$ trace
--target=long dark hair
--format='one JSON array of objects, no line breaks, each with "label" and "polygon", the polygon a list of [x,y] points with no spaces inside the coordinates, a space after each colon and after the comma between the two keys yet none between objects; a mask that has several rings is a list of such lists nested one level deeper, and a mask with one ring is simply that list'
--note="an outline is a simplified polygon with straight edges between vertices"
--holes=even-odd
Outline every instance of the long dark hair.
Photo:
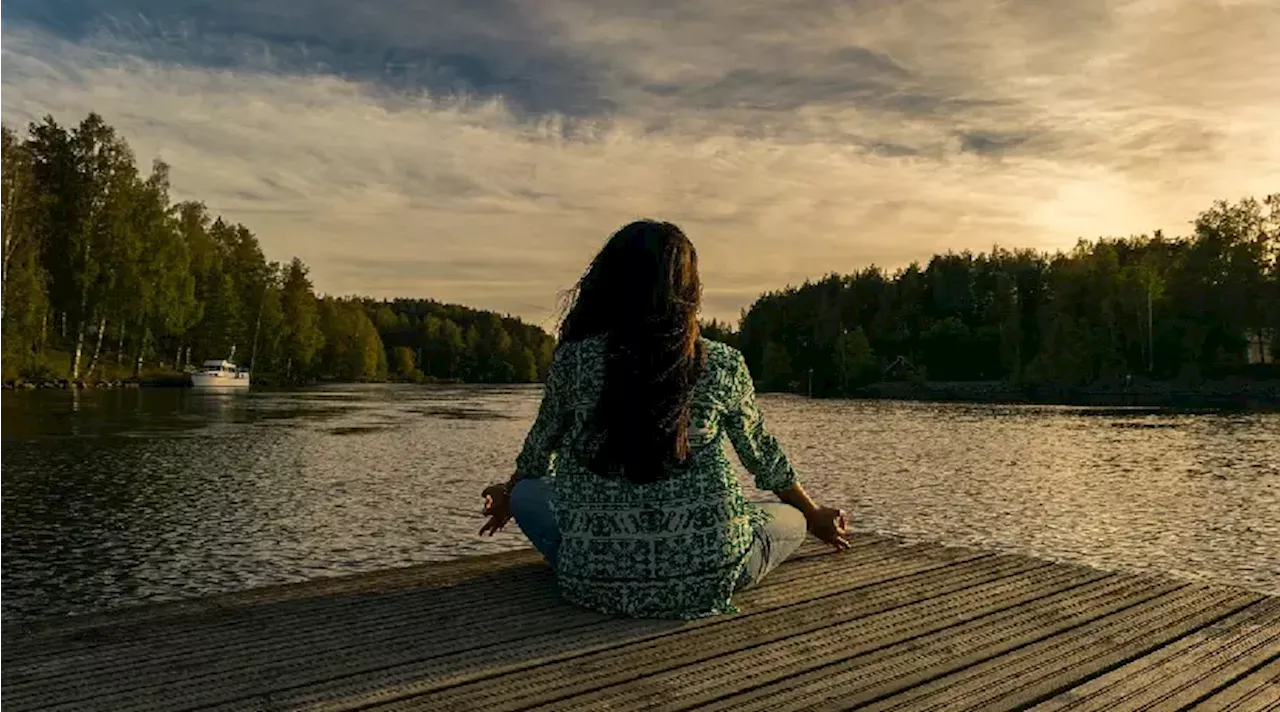
[{"label": "long dark hair", "polygon": [[637,484],[657,481],[688,460],[691,394],[705,361],[698,321],[701,290],[696,251],[687,236],[673,223],[644,220],[630,223],[616,232],[594,259],[576,286],[568,294],[559,337],[561,344],[599,336],[606,336],[608,357],[604,384],[594,419],[597,448],[589,464],[593,471],[604,476],[620,476]]}]

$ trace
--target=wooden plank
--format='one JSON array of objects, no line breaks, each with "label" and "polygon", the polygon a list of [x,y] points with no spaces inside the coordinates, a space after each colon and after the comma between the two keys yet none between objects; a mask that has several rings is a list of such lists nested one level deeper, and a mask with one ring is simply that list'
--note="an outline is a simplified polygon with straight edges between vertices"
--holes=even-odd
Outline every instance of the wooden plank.
[{"label": "wooden plank", "polygon": [[[31,677],[40,661],[51,660],[56,671],[58,665],[77,667],[102,661],[118,653],[158,643],[172,647],[215,640],[221,632],[227,640],[243,639],[246,625],[260,638],[276,629],[288,631],[321,623],[347,613],[347,609],[369,610],[372,603],[433,611],[473,610],[488,597],[475,590],[485,583],[500,584],[502,589],[551,579],[549,571],[539,558],[531,561],[528,551],[481,557],[480,565],[461,566],[459,561],[440,564],[443,572],[395,571],[393,576],[379,572],[280,588],[290,589],[281,593],[250,591],[226,595],[226,604],[217,615],[184,617],[188,602],[119,610],[120,623],[113,623],[113,614],[99,614],[48,624],[54,631],[6,634],[3,663],[32,668]],[[850,540],[854,548],[892,549],[897,544],[880,535],[857,535]],[[795,558],[800,561],[832,552],[829,548],[814,540],[805,544]],[[135,620],[149,611],[157,613],[156,621],[140,624]],[[765,579],[764,586],[786,577],[781,569]],[[507,597],[495,584],[488,596]],[[367,579],[370,589],[357,589],[361,579]],[[218,607],[217,601],[211,600],[206,607]],[[262,604],[245,602],[263,598]],[[342,591],[332,592],[341,583]],[[422,586],[411,585],[416,579]]]},{"label": "wooden plank", "polygon": [[551,587],[552,575],[543,563],[525,563],[498,570],[489,569],[447,582],[451,584],[438,588],[429,584],[445,584],[438,578],[422,588],[385,592],[374,590],[367,593],[344,592],[327,598],[283,600],[253,606],[240,601],[222,613],[200,614],[188,619],[163,616],[150,625],[138,623],[132,610],[123,611],[124,623],[119,626],[104,624],[70,635],[18,636],[4,639],[5,652],[11,656],[2,663],[5,674],[21,672],[23,679],[32,679],[70,669],[85,670],[104,664],[117,657],[131,657],[138,651],[152,650],[168,652],[217,645],[217,641],[252,641],[261,637],[324,626],[328,621],[344,620],[406,610],[430,612],[442,618],[477,606],[505,581],[530,590]]},{"label": "wooden plank", "polygon": [[[441,591],[427,590],[408,597],[400,593],[391,598],[372,598],[364,606],[340,608],[320,617],[293,617],[281,613],[278,619],[259,616],[214,627],[167,636],[158,631],[155,639],[138,643],[106,645],[80,653],[28,661],[16,660],[4,672],[15,681],[13,690],[44,679],[66,684],[68,674],[77,679],[97,672],[103,677],[123,668],[136,673],[149,664],[172,668],[193,663],[196,658],[228,658],[247,663],[255,651],[271,651],[273,647],[321,644],[326,639],[336,639],[336,646],[360,636],[381,636],[410,625],[426,626],[438,640],[450,629],[459,637],[476,638],[478,622],[494,623],[511,615],[523,617],[537,611],[562,610],[549,569],[539,568],[533,576],[518,575],[511,580],[484,580],[473,586],[466,583]],[[862,561],[885,559],[903,551],[886,543],[856,548],[845,554],[849,566]],[[789,564],[763,581],[761,588],[783,585],[793,577],[829,564],[814,564],[812,555],[801,563]],[[499,584],[508,598],[500,601],[485,600]],[[451,595],[456,606],[431,605],[435,599]],[[511,596],[511,590],[521,590],[519,596]]]},{"label": "wooden plank", "polygon": [[[430,640],[430,633],[408,634],[407,648],[396,644],[397,640],[376,639],[361,648],[336,651],[295,650],[288,656],[253,667],[239,667],[228,674],[209,675],[171,685],[148,684],[135,695],[110,695],[114,706],[120,707],[125,701],[136,697],[143,700],[142,707],[149,707],[157,694],[169,700],[180,692],[187,697],[194,696],[206,703],[224,698],[264,692],[297,684],[314,683],[343,675],[385,667],[399,662],[452,655],[465,650],[497,641],[512,642],[533,637],[541,637],[558,630],[580,627],[582,620],[605,626],[617,625],[614,619],[567,606],[564,611],[525,622],[519,627],[508,625],[498,635],[455,640],[452,644],[440,645]],[[878,554],[886,567],[903,566],[890,552]],[[784,586],[761,587],[759,595],[766,596]],[[646,621],[648,625],[671,626],[667,621]],[[512,647],[517,651],[524,650],[521,645]]]},{"label": "wooden plank", "polygon": [[530,550],[455,562],[366,574],[4,629],[3,681],[6,709],[102,709],[117,712],[159,709],[265,710],[554,709],[826,709],[868,704],[870,709],[1012,709],[1044,701],[1043,709],[1158,708],[1257,710],[1280,707],[1280,601],[1235,589],[1200,586],[934,545],[903,546],[888,537],[864,535],[853,552],[834,556],[813,540],[759,586],[734,598],[742,613],[694,621],[616,619],[559,602],[548,570]]},{"label": "wooden plank", "polygon": [[891,614],[876,615],[850,626],[837,625],[785,639],[624,685],[565,700],[559,709],[600,707],[607,704],[613,709],[635,709],[654,699],[665,709],[745,710],[806,710],[828,698],[849,699],[843,688],[856,690],[884,685],[906,688],[919,681],[921,673],[935,668],[947,658],[961,658],[1048,626],[1111,610],[1175,590],[1172,584],[1156,587],[1137,577],[1095,574],[1090,577],[1061,580],[1052,585],[1024,588],[1009,595],[971,599],[954,608],[939,608],[940,598],[917,604],[914,619],[883,628],[876,623]]},{"label": "wooden plank", "polygon": [[31,699],[43,704],[79,700],[145,687],[183,685],[211,674],[243,672],[248,675],[256,667],[293,659],[302,664],[313,658],[339,655],[377,660],[381,656],[428,656],[452,641],[465,641],[469,625],[471,634],[483,639],[511,639],[603,621],[607,618],[569,606],[548,594],[549,605],[539,605],[524,618],[489,618],[481,607],[462,620],[443,620],[429,614],[383,618],[364,628],[356,621],[334,621],[298,630],[292,637],[279,633],[261,641],[250,628],[241,630],[241,644],[211,649],[189,649],[183,646],[159,646],[141,651],[137,658],[118,658],[109,669],[71,670],[59,676],[25,680],[6,669],[4,687],[8,704],[25,704]]},{"label": "wooden plank", "polygon": [[[638,621],[622,621],[570,631],[559,631],[530,640],[517,650],[505,645],[496,645],[445,658],[436,658],[357,675],[348,676],[290,690],[276,690],[269,693],[272,703],[311,710],[345,710],[441,690],[566,660],[574,660],[599,651],[611,650],[616,656],[646,649],[638,643],[663,638],[655,644],[666,646],[681,644],[665,637],[701,627],[727,625],[757,627],[760,614],[793,605],[807,603],[805,599],[770,597],[743,598],[741,615],[691,621],[675,630],[650,627]],[[912,596],[945,593],[1041,567],[1046,564],[1015,557],[982,557],[873,583],[874,578],[856,576],[845,583],[860,585],[865,605],[889,608]],[[823,612],[832,595],[829,586],[815,587],[814,598],[816,611]],[[627,651],[614,650],[625,644],[631,644]]]},{"label": "wooden plank", "polygon": [[1191,708],[1199,712],[1257,712],[1280,709],[1280,656],[1264,664],[1245,676],[1199,701]]},{"label": "wooden plank", "polygon": [[186,624],[201,620],[214,619],[231,611],[253,609],[272,603],[301,602],[311,599],[325,600],[349,594],[364,595],[400,590],[444,587],[475,576],[520,565],[540,564],[542,558],[532,548],[514,551],[472,556],[452,561],[431,563],[365,573],[315,579],[303,582],[265,587],[193,599],[144,605],[99,613],[5,625],[0,630],[5,641],[45,637],[50,644],[59,639],[74,641],[86,636],[92,639],[101,630],[119,631],[133,628],[144,630],[163,622]]},{"label": "wooden plank", "polygon": [[[531,610],[541,610],[559,605],[551,572],[543,566],[531,571],[514,570],[509,580],[485,577],[442,590],[429,589],[388,595],[374,595],[318,611],[295,611],[290,604],[273,604],[249,614],[229,613],[217,622],[204,625],[170,626],[161,621],[140,639],[125,638],[71,649],[59,648],[53,655],[44,650],[40,641],[6,641],[6,647],[14,650],[15,658],[4,663],[5,674],[19,675],[24,682],[63,678],[70,673],[82,676],[95,671],[108,673],[117,668],[134,666],[148,657],[173,662],[186,655],[232,653],[231,648],[250,648],[312,632],[324,635],[327,629],[345,635],[345,629],[368,630],[385,625],[395,625],[414,616],[438,626],[468,622],[468,613],[499,607],[483,598],[500,584],[521,591],[522,602]],[[15,655],[24,650],[32,652],[28,657]]]},{"label": "wooden plank", "polygon": [[1030,632],[1028,637],[1016,641],[1021,647],[1015,650],[986,649],[983,659],[956,661],[950,674],[939,675],[902,691],[872,688],[851,697],[856,700],[883,698],[888,691],[894,695],[865,708],[869,710],[954,708],[959,709],[1019,709],[1159,647],[1257,600],[1257,596],[1236,591],[1187,587],[1175,594],[1102,616],[1077,627],[1062,626]]},{"label": "wooden plank", "polygon": [[[148,664],[172,670],[193,667],[197,659],[222,658],[244,666],[256,663],[248,658],[283,646],[320,645],[325,638],[351,642],[385,634],[385,629],[402,629],[409,624],[429,627],[438,641],[445,630],[452,630],[460,637],[476,637],[480,623],[492,625],[508,615],[526,616],[535,611],[559,610],[562,606],[554,589],[553,578],[546,566],[512,568],[509,580],[489,571],[479,578],[459,582],[448,588],[401,592],[373,597],[348,605],[294,613],[288,604],[258,610],[251,616],[229,614],[218,624],[172,631],[158,625],[145,640],[126,640],[104,643],[73,653],[61,649],[57,655],[36,655],[42,642],[17,642],[10,646],[26,653],[5,664],[5,682],[17,688],[44,680],[65,686],[69,676],[91,686],[99,683],[88,679],[95,672],[109,683],[114,681],[114,671],[123,668],[140,675]],[[871,554],[884,559],[904,550],[877,536],[857,540],[855,548],[845,553],[851,565]],[[810,549],[807,556],[779,569],[764,580],[760,587],[778,586],[805,572],[810,560],[830,552]],[[519,597],[510,596],[511,589],[523,590]]]},{"label": "wooden plank", "polygon": [[[339,647],[309,646],[287,639],[250,660],[233,650],[197,664],[174,665],[172,660],[155,655],[156,665],[144,676],[133,670],[127,675],[104,678],[65,680],[59,685],[5,686],[6,702],[23,706],[67,704],[72,707],[86,700],[96,700],[121,710],[135,704],[141,708],[201,702],[209,704],[385,667],[399,663],[453,654],[495,643],[507,643],[589,624],[612,625],[611,618],[562,604],[530,616],[499,618],[482,627],[437,631],[431,626],[413,625],[402,620],[388,629],[374,632],[345,629],[348,640],[325,627],[299,635],[315,635]],[[880,571],[900,576],[914,557],[940,566],[959,556],[985,556],[930,545],[904,549],[871,547],[866,551],[802,560],[785,568],[828,571],[836,559],[855,565],[860,559],[883,564]],[[794,595],[775,591],[788,588],[780,575],[772,585],[763,585],[754,593],[757,599]],[[519,598],[510,604],[519,608]],[[853,585],[837,581],[835,585]]]},{"label": "wooden plank", "polygon": [[706,703],[708,690],[740,687],[743,678],[766,682],[769,675],[795,664],[796,655],[843,650],[850,644],[866,651],[961,622],[1040,597],[1111,578],[1103,573],[1065,567],[1041,567],[932,598],[912,584],[897,589],[896,606],[858,592],[813,605],[791,606],[732,625],[687,632],[663,645],[625,646],[372,708],[383,710],[482,708],[488,710],[522,709],[527,706],[552,704],[565,708],[586,708],[606,704],[625,710],[653,702],[663,708]]},{"label": "wooden plank", "polygon": [[1271,598],[1261,601],[1101,676],[1056,695],[1035,708],[1039,711],[1097,709],[1133,710],[1154,706],[1165,708],[1181,708],[1214,691],[1244,677],[1270,659],[1280,656],[1280,599]]}]

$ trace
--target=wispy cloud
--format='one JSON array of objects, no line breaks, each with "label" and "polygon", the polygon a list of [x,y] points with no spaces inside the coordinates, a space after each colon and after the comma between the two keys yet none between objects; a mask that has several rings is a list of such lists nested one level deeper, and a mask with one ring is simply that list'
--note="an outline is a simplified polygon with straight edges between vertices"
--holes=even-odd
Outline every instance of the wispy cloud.
[{"label": "wispy cloud", "polygon": [[833,270],[848,271],[872,262],[893,267],[946,249],[1067,246],[1080,236],[1180,228],[1208,201],[1276,190],[1280,166],[1279,98],[1272,77],[1280,75],[1280,6],[1266,1],[1000,2],[663,2],[647,4],[554,1],[535,5],[488,2],[197,2],[193,0],[12,0],[4,5],[4,121],[19,125],[48,112],[67,122],[95,109],[127,136],[143,160],[157,154],[174,165],[174,189],[256,229],[270,258],[304,257],[323,291],[380,295],[424,295],[500,309],[544,321],[606,234],[628,219],[649,215],[681,222],[700,247],[711,316],[732,316],[758,292]]}]

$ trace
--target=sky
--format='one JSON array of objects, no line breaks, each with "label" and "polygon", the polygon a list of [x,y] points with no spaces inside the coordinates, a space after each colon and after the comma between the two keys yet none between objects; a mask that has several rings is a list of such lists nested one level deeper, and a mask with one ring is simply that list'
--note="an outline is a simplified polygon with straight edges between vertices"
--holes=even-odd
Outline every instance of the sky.
[{"label": "sky", "polygon": [[733,319],[761,292],[874,264],[891,270],[948,250],[1008,248],[1067,249],[1082,237],[1188,231],[1190,219],[1214,201],[1280,191],[1280,0],[653,0],[647,3],[606,0],[5,0],[0,25],[3,121],[18,129],[48,113],[68,125],[95,110],[127,138],[144,167],[156,156],[172,165],[173,199],[196,199],[257,233],[268,259],[303,258],[323,293],[427,297],[510,313],[549,327],[558,301],[612,231],[634,218],[651,217],[679,223],[698,248],[705,287],[704,316]]}]

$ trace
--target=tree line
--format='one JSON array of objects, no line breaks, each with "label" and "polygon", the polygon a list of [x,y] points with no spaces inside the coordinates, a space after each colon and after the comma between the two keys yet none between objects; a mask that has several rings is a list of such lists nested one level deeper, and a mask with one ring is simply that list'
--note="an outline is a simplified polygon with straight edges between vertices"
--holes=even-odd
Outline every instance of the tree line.
[{"label": "tree line", "polygon": [[[317,379],[497,382],[533,382],[545,377],[555,340],[541,329],[495,313],[426,300],[317,297],[305,264],[296,258],[286,264],[266,261],[252,230],[212,214],[200,201],[170,202],[169,166],[158,160],[143,174],[126,141],[94,113],[72,128],[62,127],[51,116],[29,126],[23,138],[4,126],[0,309],[4,378],[89,380],[139,374],[151,367],[180,370],[205,360],[232,356],[262,379],[294,383]],[[706,321],[703,334],[740,347],[762,388],[841,396],[879,379],[996,380],[1025,384],[1083,385],[1139,378],[1188,381],[1246,373],[1274,376],[1280,327],[1280,194],[1230,204],[1219,201],[1198,216],[1189,235],[1083,239],[1068,253],[994,248],[988,253],[949,253],[890,273],[875,266],[764,294],[742,313],[738,325]]]},{"label": "tree line", "polygon": [[723,324],[709,325],[708,335],[738,345],[764,389],[810,391],[817,395],[845,395],[874,380],[915,379],[941,381],[997,380],[1025,385],[1048,384],[1067,386],[1128,383],[1135,379],[1194,381],[1237,375],[1280,377],[1276,364],[1280,342],[1280,193],[1261,200],[1219,201],[1199,215],[1187,237],[1152,235],[1080,241],[1073,250],[1053,254],[996,248],[987,253],[949,253],[890,273],[873,266],[849,275],[835,275],[762,295],[743,313],[736,331]]},{"label": "tree line", "polygon": [[542,329],[494,313],[424,300],[381,301],[317,296],[304,263],[296,258],[286,264],[267,261],[252,230],[214,215],[198,201],[170,202],[169,166],[158,159],[144,175],[125,139],[92,112],[75,127],[62,127],[51,116],[29,126],[25,136],[3,127],[2,270],[0,277],[0,326],[5,380],[66,378],[73,381],[142,375],[145,369],[181,370],[209,359],[231,358],[253,369],[256,380],[297,383],[316,379],[499,382],[531,382],[545,376],[554,342]]}]

